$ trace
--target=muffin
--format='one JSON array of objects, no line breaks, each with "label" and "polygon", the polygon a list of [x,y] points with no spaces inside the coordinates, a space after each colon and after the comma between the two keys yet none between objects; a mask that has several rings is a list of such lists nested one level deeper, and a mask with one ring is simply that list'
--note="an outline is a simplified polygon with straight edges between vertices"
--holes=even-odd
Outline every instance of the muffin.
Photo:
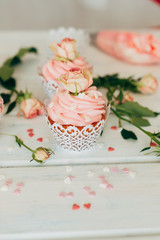
[{"label": "muffin", "polygon": [[50,46],[51,49],[55,55],[55,57],[49,60],[42,68],[41,75],[43,79],[43,83],[45,90],[48,94],[49,97],[53,95],[54,92],[55,94],[56,89],[60,87],[62,85],[59,81],[60,76],[64,74],[71,69],[77,67],[81,69],[91,69],[90,65],[86,62],[84,58],[78,55],[76,51],[75,44],[76,41],[74,39],[66,38],[62,40],[60,44],[58,44],[55,42],[51,43]]},{"label": "muffin", "polygon": [[72,70],[61,76],[60,80],[63,86],[64,87],[59,88],[55,95],[52,98],[47,108],[47,121],[50,128],[53,132],[56,142],[60,144],[64,149],[76,151],[81,151],[89,148],[94,145],[100,134],[103,129],[106,118],[106,113],[109,114],[109,107],[106,106],[106,101],[103,99],[101,91],[100,93],[95,86],[89,87],[93,84],[92,76],[89,70],[82,70],[77,68]]}]

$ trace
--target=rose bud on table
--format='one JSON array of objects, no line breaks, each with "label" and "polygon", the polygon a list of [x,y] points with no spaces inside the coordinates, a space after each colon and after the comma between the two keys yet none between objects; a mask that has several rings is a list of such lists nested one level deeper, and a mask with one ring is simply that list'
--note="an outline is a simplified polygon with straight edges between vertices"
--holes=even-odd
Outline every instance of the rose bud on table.
[{"label": "rose bud on table", "polygon": [[158,86],[158,82],[156,78],[151,74],[147,74],[149,75],[146,75],[139,80],[141,81],[138,81],[138,83],[137,87],[138,91],[145,94],[149,94],[153,93],[157,90]]},{"label": "rose bud on table", "polygon": [[44,112],[44,107],[42,103],[40,101],[33,97],[30,98],[26,99],[25,99],[21,102],[20,106],[20,110],[23,114],[25,118],[29,118],[29,119],[37,117],[38,115],[42,115]]}]

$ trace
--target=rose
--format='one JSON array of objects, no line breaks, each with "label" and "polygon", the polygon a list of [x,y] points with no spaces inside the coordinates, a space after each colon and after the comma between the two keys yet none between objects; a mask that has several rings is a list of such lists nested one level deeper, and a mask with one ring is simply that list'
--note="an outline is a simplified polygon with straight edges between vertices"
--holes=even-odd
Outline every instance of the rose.
[{"label": "rose", "polygon": [[73,39],[68,38],[64,38],[61,42],[60,44],[56,43],[57,42],[52,42],[50,45],[51,50],[52,50],[57,57],[64,58],[65,61],[65,59],[74,60],[76,58],[77,54],[76,55],[75,42],[77,42]]},{"label": "rose", "polygon": [[139,82],[138,81],[138,85],[137,87],[138,91],[145,94],[154,93],[158,87],[158,82],[156,78],[152,76],[154,75],[151,74],[149,74],[141,78]]},{"label": "rose", "polygon": [[40,147],[38,148],[33,152],[32,156],[33,160],[37,161],[38,162],[42,163],[50,157],[52,151],[53,154],[53,151],[52,150],[41,147]]},{"label": "rose", "polygon": [[42,115],[44,112],[44,107],[42,103],[35,98],[33,97],[27,99],[23,99],[20,106],[20,110],[21,110],[25,118],[33,118],[37,116],[38,115]]},{"label": "rose", "polygon": [[0,98],[0,116],[2,114],[3,110],[3,100],[1,96]]},{"label": "rose", "polygon": [[62,84],[64,88],[68,90],[69,92],[76,93],[76,94],[83,91],[88,88],[88,87],[92,85],[93,81],[92,75],[90,71],[85,69],[73,68],[65,74],[61,76],[58,80],[61,81]]}]

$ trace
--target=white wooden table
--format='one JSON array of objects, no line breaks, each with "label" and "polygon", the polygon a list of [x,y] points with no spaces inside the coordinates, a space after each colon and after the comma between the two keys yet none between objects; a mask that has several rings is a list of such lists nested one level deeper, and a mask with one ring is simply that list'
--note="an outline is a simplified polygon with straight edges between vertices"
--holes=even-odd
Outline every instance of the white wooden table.
[{"label": "white wooden table", "polygon": [[[0,181],[0,187],[4,190],[3,186],[6,180],[13,180],[7,191],[0,191],[0,239],[103,239],[114,239],[118,240],[125,239],[143,240],[160,239],[160,168],[159,159],[154,156],[146,156],[138,152],[149,143],[149,139],[136,130],[139,140],[136,142],[122,140],[119,132],[111,130],[110,127],[118,124],[114,116],[110,116],[105,128],[103,136],[99,139],[98,144],[91,149],[82,153],[67,152],[55,146],[53,137],[47,125],[43,116],[32,120],[27,120],[22,117],[18,118],[16,116],[17,108],[11,114],[2,118],[0,124],[0,132],[6,132],[16,134],[33,147],[37,147],[41,145],[52,147],[55,151],[55,155],[44,165],[40,166],[34,162],[29,162],[31,157],[28,151],[17,146],[12,138],[5,136],[0,136],[0,176],[3,175],[7,178]],[[45,97],[42,91],[40,81],[36,72],[36,68],[44,57],[46,52],[47,32],[0,32],[0,65],[8,57],[13,55],[20,47],[27,46],[36,46],[39,50],[39,56],[28,55],[24,60],[24,63],[17,67],[15,72],[15,76],[18,81],[18,88],[33,91],[35,96],[43,101]],[[89,47],[87,53],[87,59],[94,67],[94,75],[119,72],[122,76],[135,75],[138,77],[150,72],[160,79],[160,70],[159,66],[144,67],[140,66],[132,66],[118,61],[104,54],[93,47]],[[160,111],[160,89],[157,93],[151,96],[144,96],[136,95],[135,99],[156,111]],[[114,187],[112,191],[107,190],[99,186],[101,181],[98,177],[103,175]],[[160,116],[155,119],[151,119],[152,127],[147,128],[150,130],[160,130]],[[25,187],[21,189],[21,194],[13,194],[19,182],[23,182]],[[65,198],[58,196],[63,191],[67,193],[71,192],[75,195],[71,198]],[[35,133],[34,138],[29,138],[27,134],[27,128],[33,128]],[[137,173],[134,177],[122,172],[122,168],[129,168],[132,173]],[[75,176],[70,184],[65,184],[64,180],[70,175]],[[39,136],[49,140],[42,143],[35,141]],[[119,172],[104,172],[106,166],[113,170],[117,168]],[[90,191],[95,193],[95,197],[82,189],[85,187],[90,187]],[[73,203],[79,205],[80,209],[76,210],[72,210]],[[84,208],[83,204],[91,203],[91,209]],[[109,146],[114,147],[116,151],[110,152],[107,150]],[[133,128],[125,124],[126,128],[131,129]],[[72,169],[67,168],[66,166],[72,167]],[[160,38],[160,33],[156,33]]]}]

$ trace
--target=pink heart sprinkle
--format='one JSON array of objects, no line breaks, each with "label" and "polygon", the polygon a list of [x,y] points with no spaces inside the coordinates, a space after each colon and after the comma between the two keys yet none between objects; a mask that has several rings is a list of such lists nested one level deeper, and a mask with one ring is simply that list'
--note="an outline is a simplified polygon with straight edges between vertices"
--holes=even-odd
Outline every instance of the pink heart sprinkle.
[{"label": "pink heart sprinkle", "polygon": [[107,180],[103,180],[102,183],[103,184],[108,185],[108,181]]},{"label": "pink heart sprinkle", "polygon": [[108,151],[114,151],[115,149],[111,147],[110,148],[109,146]]},{"label": "pink heart sprinkle", "polygon": [[43,138],[38,138],[37,141],[42,142],[43,142]]},{"label": "pink heart sprinkle", "polygon": [[24,183],[23,182],[19,182],[19,184],[18,182],[16,186],[19,188],[23,188],[24,187]]},{"label": "pink heart sprinkle", "polygon": [[66,193],[65,192],[61,192],[59,195],[59,197],[64,197],[62,198],[66,197]]},{"label": "pink heart sprinkle", "polygon": [[108,184],[106,188],[108,190],[113,190],[113,186],[110,184]]},{"label": "pink heart sprinkle", "polygon": [[157,146],[157,144],[153,142],[151,142],[150,145],[152,147]]},{"label": "pink heart sprinkle", "polygon": [[112,131],[113,130],[117,130],[117,126],[111,126]]},{"label": "pink heart sprinkle", "polygon": [[87,187],[87,186],[83,188],[84,191],[89,192],[90,191],[90,187]]},{"label": "pink heart sprinkle", "polygon": [[92,191],[88,193],[90,194],[88,195],[92,196],[96,196],[96,195],[95,191]]},{"label": "pink heart sprinkle", "polygon": [[73,192],[70,192],[66,194],[66,197],[71,198],[73,198],[74,195]]},{"label": "pink heart sprinkle", "polygon": [[27,129],[27,132],[33,132],[33,129]]},{"label": "pink heart sprinkle", "polygon": [[34,135],[35,134],[31,132],[27,135],[30,137],[33,137]]},{"label": "pink heart sprinkle", "polygon": [[115,173],[119,172],[118,171],[118,167],[114,167],[110,169],[112,170],[111,171]]},{"label": "pink heart sprinkle", "polygon": [[21,193],[21,190],[19,189],[15,189],[13,193],[18,195],[19,194]]},{"label": "pink heart sprinkle", "polygon": [[129,169],[128,168],[124,168],[122,169],[123,173],[129,173]]},{"label": "pink heart sprinkle", "polygon": [[67,177],[69,177],[71,181],[76,177],[71,175],[70,175]]},{"label": "pink heart sprinkle", "polygon": [[14,182],[10,179],[6,181],[5,184],[5,185],[9,186]]},{"label": "pink heart sprinkle", "polygon": [[103,176],[102,174],[100,177],[99,175],[99,179],[104,180],[105,178],[104,174]]}]

